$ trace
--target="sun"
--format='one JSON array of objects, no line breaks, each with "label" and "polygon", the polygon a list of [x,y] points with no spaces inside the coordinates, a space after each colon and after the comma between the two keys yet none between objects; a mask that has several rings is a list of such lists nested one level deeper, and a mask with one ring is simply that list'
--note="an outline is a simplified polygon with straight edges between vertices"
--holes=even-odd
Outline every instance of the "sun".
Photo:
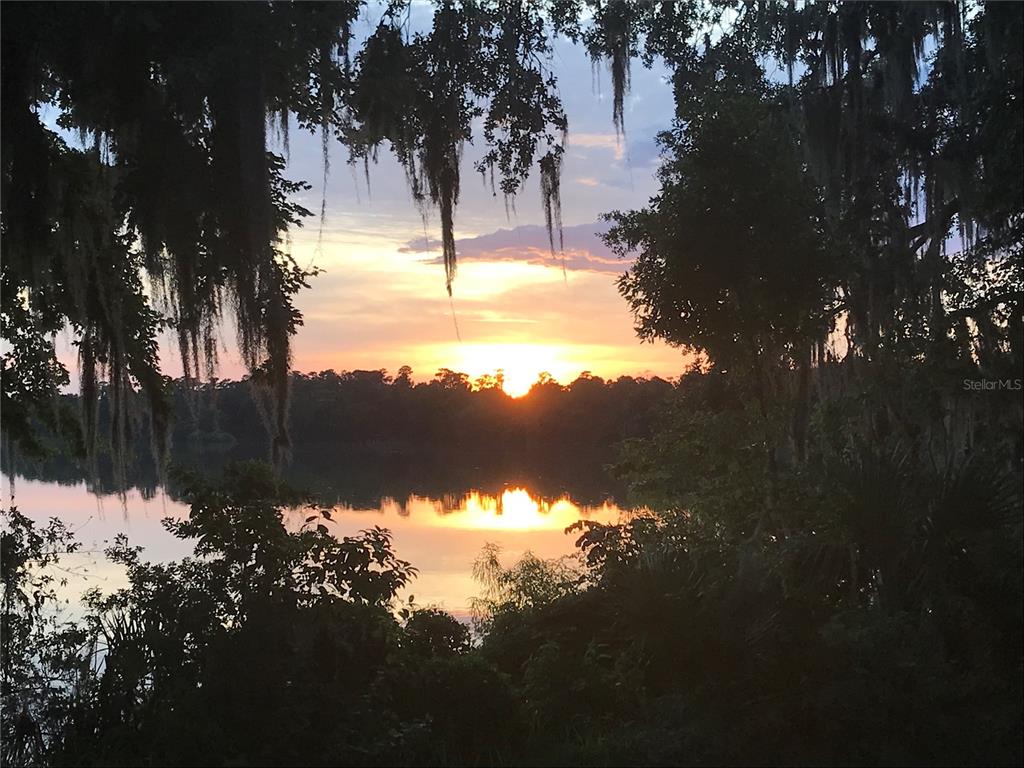
[{"label": "sun", "polygon": [[514,368],[509,370],[501,369],[502,379],[502,388],[510,397],[517,398],[524,396],[528,393],[540,372],[539,371],[535,374],[524,368]]},{"label": "sun", "polygon": [[511,397],[516,398],[526,395],[541,373],[548,373],[560,381],[571,374],[561,347],[552,345],[521,343],[494,343],[490,344],[467,344],[460,348],[459,368],[474,377],[502,373],[502,389]]}]

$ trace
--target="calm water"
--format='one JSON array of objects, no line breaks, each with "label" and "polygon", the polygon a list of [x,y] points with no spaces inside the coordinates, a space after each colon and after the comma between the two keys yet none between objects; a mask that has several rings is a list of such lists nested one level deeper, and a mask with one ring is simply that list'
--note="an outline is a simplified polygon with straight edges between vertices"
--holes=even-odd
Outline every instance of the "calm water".
[{"label": "calm water", "polygon": [[[432,496],[403,493],[377,496],[372,503],[339,501],[334,507],[332,530],[339,536],[350,535],[374,525],[391,529],[397,554],[419,569],[419,575],[401,597],[414,596],[418,605],[437,605],[462,618],[468,617],[470,600],[479,590],[471,575],[472,563],[487,542],[501,545],[503,562],[508,566],[528,550],[545,559],[572,553],[576,534],[565,534],[563,529],[580,518],[613,523],[630,513],[609,497],[599,501],[591,488],[574,497],[571,491],[544,494],[515,479],[505,483],[493,477],[484,485],[485,491],[468,488]],[[75,530],[84,552],[67,561],[67,595],[73,599],[88,587],[97,586],[107,592],[125,584],[123,571],[102,558],[103,545],[119,533],[127,534],[132,544],[144,547],[146,559],[164,561],[190,554],[190,544],[172,537],[161,525],[162,518],[187,515],[187,507],[164,494],[131,490],[123,500],[114,495],[95,495],[84,484],[17,478],[13,486],[5,475],[3,479],[4,505],[11,499],[23,513],[40,522],[57,516]],[[301,524],[306,513],[297,509],[291,516],[296,525]]]}]

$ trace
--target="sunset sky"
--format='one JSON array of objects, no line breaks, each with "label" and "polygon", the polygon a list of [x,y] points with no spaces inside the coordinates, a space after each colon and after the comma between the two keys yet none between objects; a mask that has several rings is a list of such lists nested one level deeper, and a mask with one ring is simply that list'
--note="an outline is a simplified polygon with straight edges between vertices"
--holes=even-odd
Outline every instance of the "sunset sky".
[{"label": "sunset sky", "polygon": [[[427,380],[442,366],[476,376],[504,369],[509,393],[523,393],[543,370],[566,383],[585,370],[607,377],[621,374],[675,376],[683,369],[683,353],[664,344],[639,343],[629,311],[614,282],[628,265],[608,252],[596,235],[601,212],[639,208],[656,192],[655,172],[659,159],[655,135],[670,125],[674,103],[664,69],[647,70],[635,63],[625,109],[626,136],[618,138],[613,131],[610,77],[605,63],[594,67],[582,48],[564,40],[556,42],[552,63],[569,121],[569,142],[562,173],[562,204],[565,240],[565,262],[550,256],[536,172],[528,178],[508,215],[503,197],[493,195],[472,167],[483,148],[467,145],[464,152],[462,190],[455,221],[459,267],[450,302],[436,243],[441,230],[436,214],[424,222],[411,197],[402,169],[384,147],[371,169],[369,190],[361,166],[349,166],[346,148],[332,141],[323,232],[317,215],[291,234],[291,251],[300,263],[324,270],[296,300],[306,320],[295,341],[294,369],[303,371],[413,367],[415,381]],[[309,209],[320,212],[323,172],[321,138],[295,128],[290,132],[288,176],[314,185],[300,200]],[[225,327],[218,375],[237,379],[245,374],[230,327]],[[163,367],[172,376],[181,370],[174,343],[168,337],[162,348]],[[363,18],[355,32],[368,35],[376,19]],[[66,338],[60,356],[74,360]]]},{"label": "sunset sky", "polygon": [[[442,366],[477,375],[504,368],[511,389],[527,387],[541,370],[567,382],[586,369],[603,376],[652,373],[670,377],[682,371],[682,353],[663,344],[641,344],[635,336],[628,307],[617,291],[614,280],[627,266],[607,251],[595,234],[601,212],[641,207],[656,190],[654,174],[659,157],[654,135],[669,126],[674,104],[664,70],[634,66],[626,110],[626,136],[618,140],[612,126],[610,78],[605,64],[594,68],[582,48],[559,40],[552,61],[569,121],[569,147],[563,168],[562,202],[565,231],[565,267],[549,253],[536,173],[528,179],[507,218],[503,197],[495,197],[472,168],[481,147],[465,147],[461,196],[455,222],[459,265],[452,302],[448,298],[436,243],[441,231],[436,214],[425,225],[410,195],[403,171],[384,148],[371,172],[368,190],[361,166],[350,168],[345,147],[332,143],[323,239],[316,216],[292,236],[292,251],[302,265],[312,264],[325,270],[297,300],[306,322],[295,343],[296,370],[413,367],[415,380],[427,379]],[[295,129],[290,135],[289,177],[306,179],[315,186],[302,200],[308,209],[320,211],[322,160],[320,138]],[[221,361],[224,375],[241,374],[238,356],[229,346]],[[374,20],[365,19],[365,34]]]}]

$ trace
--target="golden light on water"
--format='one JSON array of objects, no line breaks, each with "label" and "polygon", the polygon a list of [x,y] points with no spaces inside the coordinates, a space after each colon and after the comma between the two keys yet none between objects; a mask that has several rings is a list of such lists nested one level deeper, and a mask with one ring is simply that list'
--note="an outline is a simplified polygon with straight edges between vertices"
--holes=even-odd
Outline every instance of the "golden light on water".
[{"label": "golden light on water", "polygon": [[419,569],[417,579],[403,590],[402,599],[414,595],[419,605],[439,605],[461,617],[468,617],[472,596],[480,594],[481,587],[472,574],[472,565],[485,545],[494,544],[500,547],[502,563],[509,567],[527,552],[543,559],[559,558],[574,552],[578,534],[566,534],[564,529],[581,519],[604,523],[623,522],[632,514],[609,501],[595,505],[578,504],[566,496],[546,498],[521,486],[511,485],[496,495],[475,491],[432,498],[413,495],[401,500],[386,497],[375,509],[357,509],[342,505],[335,508],[329,529],[337,535],[353,535],[371,525],[379,525],[393,531],[395,551]]},{"label": "golden light on water", "polygon": [[548,500],[533,496],[526,488],[510,487],[497,496],[473,491],[464,495],[435,499],[412,496],[403,503],[386,499],[379,510],[393,519],[408,519],[408,524],[426,527],[465,530],[520,532],[543,531],[560,531],[580,519],[589,519],[604,522],[617,522],[623,513],[618,507],[609,503],[591,507],[578,505],[567,498]]},{"label": "golden light on water", "polygon": [[506,489],[499,497],[484,495],[474,492],[466,497],[462,508],[436,517],[437,524],[450,527],[484,530],[504,530],[525,531],[549,529],[562,529],[589,514],[566,498],[550,502],[534,498],[523,488]]}]

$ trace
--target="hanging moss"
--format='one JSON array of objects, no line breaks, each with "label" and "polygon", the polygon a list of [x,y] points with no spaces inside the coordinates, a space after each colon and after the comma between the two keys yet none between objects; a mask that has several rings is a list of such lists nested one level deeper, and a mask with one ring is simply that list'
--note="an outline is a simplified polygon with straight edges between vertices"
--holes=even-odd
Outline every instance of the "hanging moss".
[{"label": "hanging moss", "polygon": [[555,246],[554,233],[557,228],[558,235],[558,249],[561,253],[564,249],[564,243],[562,231],[560,184],[562,148],[558,147],[547,154],[539,162],[542,205],[544,209],[546,227],[552,255],[555,255]]},{"label": "hanging moss", "polygon": [[594,11],[594,25],[582,36],[594,62],[606,59],[610,70],[612,87],[612,120],[617,135],[625,134],[624,103],[630,87],[630,71],[632,58],[637,55],[636,45],[639,16],[642,11],[638,4],[620,0],[612,0],[606,3],[598,3]]},{"label": "hanging moss", "polygon": [[[540,166],[546,222],[560,231],[560,207],[558,199],[558,163],[567,125],[555,88],[555,79],[544,61],[551,54],[540,10],[528,5],[483,4],[461,7],[442,2],[436,10],[431,31],[405,36],[394,14],[387,14],[357,57],[352,107],[353,124],[346,126],[344,137],[358,160],[376,157],[376,148],[386,140],[403,166],[415,201],[439,214],[446,288],[450,296],[458,262],[455,244],[455,215],[459,199],[462,146],[473,138],[473,120],[483,118],[483,137],[488,147],[475,169],[500,189],[508,205],[514,204],[514,196],[535,162],[542,141],[549,149]],[[495,173],[500,174],[500,184],[494,184]]]},{"label": "hanging moss", "polygon": [[[312,6],[237,4],[210,6],[184,26],[175,6],[93,6],[38,3],[6,13],[3,34],[3,233],[5,298],[25,291],[30,306],[21,329],[10,327],[15,316],[5,310],[4,339],[31,332],[39,339],[71,325],[79,346],[80,387],[86,407],[83,422],[90,461],[96,461],[98,400],[104,395],[111,410],[109,444],[117,467],[122,467],[137,423],[136,399],[145,401],[156,452],[162,457],[168,417],[155,338],[162,327],[175,330],[185,374],[195,379],[212,374],[216,361],[216,332],[226,307],[233,314],[243,358],[251,370],[272,369],[275,377],[275,445],[286,444],[286,386],[290,360],[289,339],[299,321],[290,299],[299,287],[277,246],[283,231],[308,213],[287,199],[298,187],[282,178],[283,161],[266,153],[268,116],[276,113],[287,145],[288,113],[306,125],[313,114],[321,114],[328,86],[314,54],[341,43],[358,7],[354,2]],[[69,146],[39,122],[37,103],[58,107],[61,125],[78,133],[81,147]],[[5,360],[5,369],[25,377],[30,347],[23,343]],[[13,410],[34,408],[32,401],[12,402]]]},{"label": "hanging moss", "polygon": [[[1006,141],[979,141],[982,123],[969,115],[977,106],[965,109],[965,94],[986,82],[991,89],[986,97],[1020,89],[1019,65],[990,76],[992,46],[982,32],[994,15],[1005,16],[999,30],[1013,30],[1019,40],[1018,7],[964,3],[861,3],[792,5],[780,16],[771,3],[751,8],[717,47],[724,49],[733,35],[753,47],[764,45],[790,67],[799,62],[805,70],[801,80],[793,84],[791,100],[802,108],[804,145],[810,167],[821,183],[830,215],[850,245],[848,288],[854,349],[873,350],[887,344],[905,344],[909,338],[944,338],[949,326],[947,300],[952,263],[945,247],[954,221],[968,250],[987,259],[1008,242],[990,240],[980,250],[971,235],[979,218],[1001,208],[995,230],[1006,232],[1014,216],[1003,216],[1005,206],[972,204],[981,188],[992,188],[977,170],[995,153],[1008,159],[1001,167],[1019,169],[1019,159],[1010,161],[1003,148],[1020,153],[1020,130],[1006,131]],[[973,17],[971,33],[965,33],[963,19]],[[1000,59],[1006,62],[1020,62],[1020,53]],[[1005,179],[1008,189],[1019,189],[1019,183]],[[1004,107],[994,112],[1010,118]],[[1012,194],[999,198],[1020,200]]]}]

